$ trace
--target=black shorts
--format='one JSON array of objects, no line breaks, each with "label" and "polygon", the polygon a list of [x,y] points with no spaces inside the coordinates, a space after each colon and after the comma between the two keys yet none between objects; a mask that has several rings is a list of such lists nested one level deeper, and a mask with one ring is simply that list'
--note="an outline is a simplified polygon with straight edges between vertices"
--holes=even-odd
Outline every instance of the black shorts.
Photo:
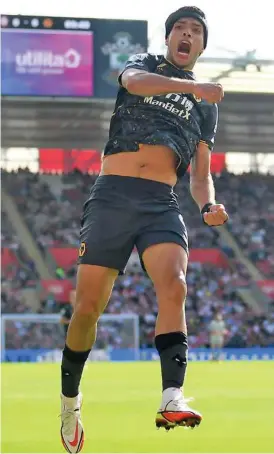
[{"label": "black shorts", "polygon": [[84,206],[81,222],[79,257],[78,264],[91,264],[119,270],[120,274],[123,273],[134,246],[137,248],[143,269],[142,256],[143,252],[151,245],[169,242],[179,244],[188,252],[188,242],[186,229],[177,201],[177,197],[170,185],[154,181],[138,178],[111,175],[99,176],[91,190],[90,195]]}]

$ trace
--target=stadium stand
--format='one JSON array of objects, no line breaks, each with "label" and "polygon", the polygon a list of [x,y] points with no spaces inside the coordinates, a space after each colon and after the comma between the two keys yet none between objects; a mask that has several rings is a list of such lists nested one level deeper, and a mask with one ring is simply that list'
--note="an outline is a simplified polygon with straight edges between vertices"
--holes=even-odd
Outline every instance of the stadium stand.
[{"label": "stadium stand", "polygon": [[[63,176],[34,174],[25,169],[15,173],[2,172],[3,186],[14,199],[20,212],[40,249],[49,252],[55,265],[52,282],[40,282],[38,274],[32,261],[27,256],[23,246],[9,223],[6,213],[2,213],[2,313],[20,313],[30,311],[29,307],[23,304],[21,292],[27,286],[41,285],[39,313],[55,313],[60,311],[60,306],[68,301],[68,294],[75,284],[76,264],[80,218],[83,203],[96,179],[95,175],[84,175],[77,171]],[[222,244],[217,230],[208,228],[202,224],[197,208],[188,194],[188,179],[175,187],[188,229],[191,250],[188,281],[187,313],[190,345],[194,347],[208,346],[208,335],[207,326],[215,311],[220,310],[224,313],[228,330],[226,344],[233,347],[274,345],[274,307],[270,305],[268,314],[257,314],[244,303],[235,289],[239,284],[247,286],[250,282],[249,273],[241,263],[234,258],[233,251]],[[274,197],[273,177],[251,173],[237,176],[224,172],[214,178],[218,197],[227,207],[231,217],[228,227],[243,249],[246,256],[259,267],[265,278],[273,278],[273,239]],[[133,260],[129,266],[127,274],[117,280],[107,311],[114,314],[128,312],[139,314],[141,329],[140,345],[149,347],[153,345],[154,325],[157,314],[156,298],[150,280],[142,271],[139,264]],[[60,332],[53,332],[52,326],[41,324],[25,328],[19,323],[9,322],[9,330],[7,334],[7,347],[35,348],[43,340],[43,346],[53,348],[62,346],[63,338]],[[99,328],[98,344],[100,348],[109,345],[121,345],[118,327],[110,329]],[[63,290],[57,295],[50,290],[57,285]]]}]

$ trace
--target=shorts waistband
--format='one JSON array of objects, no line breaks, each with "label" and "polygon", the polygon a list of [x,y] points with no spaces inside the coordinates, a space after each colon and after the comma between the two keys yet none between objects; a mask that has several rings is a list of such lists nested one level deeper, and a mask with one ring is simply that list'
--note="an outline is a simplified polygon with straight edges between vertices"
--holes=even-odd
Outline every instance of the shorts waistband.
[{"label": "shorts waistband", "polygon": [[102,175],[97,178],[95,185],[98,186],[108,186],[112,185],[119,189],[127,191],[132,191],[147,192],[145,191],[153,192],[157,194],[174,194],[173,187],[165,183],[160,182],[146,179],[126,176],[114,175]]}]

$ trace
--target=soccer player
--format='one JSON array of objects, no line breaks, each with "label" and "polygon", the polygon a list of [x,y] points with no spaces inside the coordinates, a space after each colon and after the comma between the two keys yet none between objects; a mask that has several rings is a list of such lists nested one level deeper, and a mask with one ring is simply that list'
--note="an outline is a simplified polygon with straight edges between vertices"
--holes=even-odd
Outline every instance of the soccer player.
[{"label": "soccer player", "polygon": [[155,344],[160,356],[162,380],[162,400],[156,416],[156,426],[170,429],[177,425],[194,426],[199,424],[202,418],[201,414],[188,406],[182,391],[187,364],[187,330],[184,306],[186,295],[186,273],[188,258],[188,244],[186,228],[173,189],[178,177],[183,177],[191,161],[191,193],[200,210],[202,219],[209,226],[223,225],[228,218],[224,205],[216,204],[214,188],[210,171],[210,153],[213,147],[217,124],[217,104],[224,97],[221,85],[214,83],[198,83],[192,71],[197,60],[207,46],[208,28],[204,13],[196,7],[183,7],[171,14],[166,21],[166,56],[148,54],[134,55],[127,62],[119,78],[120,87],[110,125],[109,138],[105,148],[101,172],[85,204],[81,224],[79,258],[75,310],[69,326],[62,362],[62,420],[61,435],[64,446],[68,452],[79,452],[83,444],[84,436],[80,413],[82,398],[79,388],[83,368],[96,336],[96,325],[108,302],[117,274],[123,272],[134,246],[138,249],[142,265],[151,278],[155,288],[159,308],[155,334]]},{"label": "soccer player", "polygon": [[218,360],[220,359],[221,349],[223,348],[225,339],[226,329],[222,314],[217,312],[214,317],[214,319],[210,322],[209,326],[210,340],[210,347],[212,350],[212,359],[214,360]]}]

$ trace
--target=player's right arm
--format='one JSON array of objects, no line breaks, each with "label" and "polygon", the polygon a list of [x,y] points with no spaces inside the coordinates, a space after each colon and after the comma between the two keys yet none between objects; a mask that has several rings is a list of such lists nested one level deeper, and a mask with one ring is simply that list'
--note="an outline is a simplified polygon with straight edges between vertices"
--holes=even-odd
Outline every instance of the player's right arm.
[{"label": "player's right arm", "polygon": [[201,84],[192,80],[183,80],[175,78],[171,78],[151,72],[151,60],[153,57],[147,54],[138,54],[131,57],[127,62],[124,70],[118,79],[120,83],[129,93],[140,96],[154,96],[172,93],[188,93],[211,102],[220,102],[223,96],[223,90],[220,84],[210,83]]},{"label": "player's right arm", "polygon": [[122,78],[122,84],[125,89],[130,93],[135,95],[144,96],[151,96],[162,95],[170,93],[194,93],[194,86],[195,82],[191,80],[182,80],[174,78],[170,78],[160,75],[132,68],[134,69],[128,69],[123,73]]}]

